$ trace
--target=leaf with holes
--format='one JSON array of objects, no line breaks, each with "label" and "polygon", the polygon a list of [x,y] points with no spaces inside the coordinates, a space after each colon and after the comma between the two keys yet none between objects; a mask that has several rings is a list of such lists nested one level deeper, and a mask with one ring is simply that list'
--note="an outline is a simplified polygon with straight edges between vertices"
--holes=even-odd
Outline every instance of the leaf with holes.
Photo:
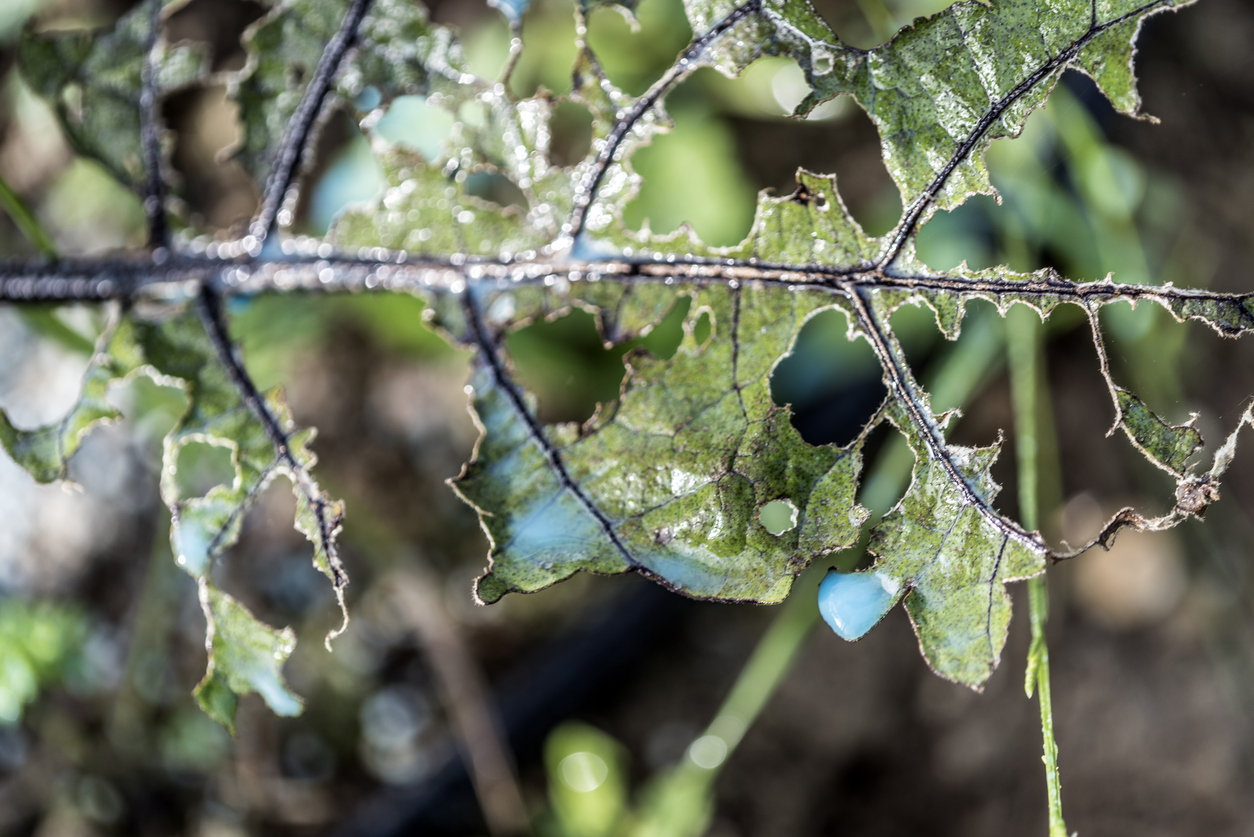
[{"label": "leaf with holes", "polygon": [[[997,664],[1010,614],[1004,583],[1041,572],[1051,554],[1039,537],[998,512],[989,468],[999,446],[961,447],[948,441],[949,415],[935,415],[894,333],[890,318],[904,304],[925,303],[947,339],[958,338],[968,301],[1029,305],[1044,318],[1060,305],[1078,305],[1089,318],[1119,428],[1176,482],[1176,507],[1156,519],[1121,511],[1093,543],[1107,544],[1120,528],[1160,529],[1203,514],[1231,460],[1235,430],[1206,474],[1189,464],[1202,442],[1192,422],[1172,426],[1113,380],[1095,312],[1111,302],[1150,302],[1235,337],[1254,323],[1254,296],[1066,279],[1051,271],[932,269],[915,254],[918,230],[933,214],[992,190],[982,156],[994,139],[1017,136],[1068,67],[1090,74],[1119,110],[1135,116],[1139,105],[1132,68],[1135,35],[1146,17],[1186,4],[1172,0],[1096,0],[959,2],[867,51],[843,44],[804,0],[690,0],[685,6],[695,39],[649,90],[633,97],[611,83],[584,35],[588,14],[607,2],[579,2],[570,93],[515,97],[509,60],[497,80],[473,75],[454,34],[407,0],[291,0],[275,3],[244,39],[249,63],[229,79],[244,131],[238,158],[263,190],[248,236],[233,241],[163,240],[161,202],[148,201],[152,254],[53,266],[11,265],[0,272],[0,299],[105,301],[197,307],[158,322],[127,314],[157,372],[186,382],[190,409],[167,441],[163,493],[176,520],[174,539],[184,565],[205,584],[213,556],[236,541],[241,513],[273,475],[289,474],[298,496],[297,526],[313,541],[317,566],[344,586],[333,545],[342,512],[312,481],[308,434],[295,433],[281,398],[258,393],[229,341],[221,299],[252,293],[409,291],[429,301],[428,314],[451,340],[475,349],[473,405],[484,434],[454,488],[478,510],[491,542],[489,567],[476,588],[482,602],[544,587],[577,572],[640,572],[696,598],[778,602],[809,562],[858,542],[868,515],[856,499],[866,435],[886,421],[903,434],[915,456],[914,479],[898,506],[870,531],[873,568],[833,578],[863,602],[845,635],[858,636],[895,603],[904,600],[929,663],[944,676],[978,688]],[[761,197],[750,236],[736,247],[710,248],[685,227],[667,237],[629,228],[622,213],[641,188],[631,155],[670,127],[664,98],[699,67],[736,75],[762,55],[794,58],[812,91],[797,109],[803,115],[838,94],[855,98],[879,130],[885,163],[906,208],[893,231],[871,238],[849,217],[832,176],[800,171],[792,194]],[[595,314],[605,345],[635,341],[684,303],[684,337],[673,356],[660,357],[633,343],[619,394],[583,425],[545,425],[513,369],[508,337],[532,322],[577,308]],[[850,339],[867,341],[881,368],[888,399],[848,447],[808,445],[791,425],[788,407],[772,402],[769,377],[808,319],[829,308],[845,314]],[[325,238],[301,237],[290,228],[320,130],[337,108],[356,117],[387,181],[377,198],[343,213]],[[78,40],[72,68],[109,59],[127,66],[104,78],[126,102],[161,96],[198,78],[193,61],[142,26],[165,8],[153,0],[92,40]],[[132,126],[104,144],[74,107],[75,73],[52,73],[39,38],[29,37],[23,55],[80,148],[132,184],[159,165],[159,151]],[[226,644],[201,695],[224,718],[238,686],[263,690],[243,672],[284,637],[223,630],[214,641]],[[236,479],[199,497],[183,496],[170,473],[193,440],[229,449]],[[573,104],[593,115],[588,157],[565,166],[551,159],[555,112]],[[383,123],[403,96],[421,97],[425,115],[450,127],[440,142],[395,136]],[[515,34],[526,23],[527,3],[496,2]],[[54,476],[72,446],[30,461]],[[207,612],[240,612],[206,586]],[[130,122],[152,122],[160,109],[125,110]]]}]

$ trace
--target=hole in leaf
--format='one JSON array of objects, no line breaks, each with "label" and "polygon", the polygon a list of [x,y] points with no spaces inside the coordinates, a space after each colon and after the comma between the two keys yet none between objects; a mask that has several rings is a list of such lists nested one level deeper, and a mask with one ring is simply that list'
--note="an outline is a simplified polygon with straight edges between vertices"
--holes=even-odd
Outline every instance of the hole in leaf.
[{"label": "hole in leaf", "polygon": [[344,111],[337,111],[329,121],[317,144],[314,168],[307,177],[307,182],[313,186],[307,189],[298,209],[298,228],[303,225],[310,234],[323,235],[337,216],[350,204],[368,201],[375,196],[384,185],[383,175],[366,139],[354,121]]},{"label": "hole in leaf", "polygon": [[704,347],[711,336],[713,329],[712,319],[709,311],[702,311],[693,328],[693,337],[696,344],[700,347]]},{"label": "hole in leaf", "polygon": [[916,240],[918,257],[926,264],[938,270],[950,270],[965,261],[971,269],[984,269],[998,264],[996,254],[999,249],[998,234],[995,224],[996,212],[1007,212],[1007,207],[998,207],[992,197],[976,196],[953,210],[939,212],[922,227]]},{"label": "hole in leaf", "polygon": [[176,482],[181,496],[186,498],[206,496],[215,486],[231,484],[235,478],[235,469],[233,465],[230,447],[202,442],[190,442],[179,450],[176,467]]},{"label": "hole in leaf", "polygon": [[674,356],[684,337],[683,324],[686,319],[692,303],[692,297],[686,295],[679,298],[663,320],[653,327],[639,342],[640,346],[659,359],[669,359]]},{"label": "hole in leaf", "polygon": [[597,404],[611,401],[617,398],[625,369],[622,359],[625,346],[605,348],[592,315],[585,311],[577,309],[552,321],[538,321],[511,333],[506,342],[519,382],[538,398],[538,418],[544,422],[582,422],[591,417]]},{"label": "hole in leaf", "polygon": [[372,130],[372,135],[380,137],[392,144],[403,146],[419,151],[428,162],[439,159],[442,145],[452,132],[455,120],[453,114],[446,109],[429,104],[425,98],[420,96],[401,96],[392,101],[388,106],[387,112],[376,122]]},{"label": "hole in leaf", "polygon": [[[538,399],[538,419],[546,423],[583,422],[591,417],[598,403],[607,403],[618,398],[625,371],[623,355],[635,348],[641,348],[661,359],[672,358],[685,336],[684,325],[692,300],[690,296],[681,296],[664,318],[642,336],[623,340],[606,349],[593,315],[581,309],[575,309],[551,321],[541,320],[514,331],[507,337],[507,348],[519,382]],[[605,323],[610,339],[617,337],[613,323]]]},{"label": "hole in leaf", "polygon": [[804,325],[790,353],[776,366],[771,379],[772,397],[775,404],[791,404],[793,425],[807,443],[846,445],[854,439],[885,397],[880,368],[869,345],[862,339],[851,341],[846,337],[847,323],[845,314],[830,308],[814,316]]},{"label": "hole in leaf", "polygon": [[584,159],[591,151],[592,131],[592,114],[585,108],[570,102],[561,102],[556,105],[550,125],[551,136],[549,152],[550,162],[554,165],[565,167],[575,165]]},{"label": "hole in leaf", "polygon": [[789,500],[783,499],[769,502],[760,508],[759,519],[763,527],[773,535],[778,536],[796,527],[797,523],[798,510]]},{"label": "hole in leaf", "polygon": [[[818,173],[835,173],[840,194],[854,219],[871,235],[881,235],[891,229],[901,216],[901,200],[882,160],[878,131],[867,114],[848,97],[842,96],[820,106],[808,119],[765,118],[742,112],[727,118],[735,137],[736,154],[744,172],[756,190],[771,189],[775,195],[788,195],[796,189],[796,172],[799,167]],[[793,104],[809,92],[799,68],[792,62],[779,62],[780,66],[766,77],[771,64],[754,75],[753,71],[766,62],[757,62],[745,75],[745,90],[728,89],[727,94],[742,99],[772,97],[779,107]],[[712,70],[708,79],[700,71],[693,77],[717,89],[725,83],[714,79]],[[766,86],[766,93],[755,94],[754,87]]]},{"label": "hole in leaf", "polygon": [[470,195],[503,206],[516,206],[526,209],[528,202],[525,195],[519,187],[505,175],[489,172],[482,172],[468,175],[465,182],[465,192]]},{"label": "hole in leaf", "polygon": [[176,138],[172,162],[182,181],[181,195],[199,222],[213,228],[226,229],[255,215],[258,197],[253,180],[236,161],[223,159],[224,152],[236,145],[241,139],[237,105],[228,99],[225,86],[215,85],[176,93],[165,98],[162,104],[162,116]]},{"label": "hole in leaf", "polygon": [[[954,0],[912,0],[908,2],[866,3],[842,2],[838,0],[818,0],[814,5],[815,10],[828,24],[841,42],[862,49],[870,49],[884,43],[896,32],[916,19],[933,15],[951,6]],[[818,63],[819,55],[813,59]]]},{"label": "hole in leaf", "polygon": [[[934,350],[943,345],[947,346],[951,345],[949,341],[944,339],[939,330],[936,314],[933,309],[923,302],[901,305],[889,318],[889,323],[900,344],[908,362],[915,371],[924,370]],[[968,315],[973,310],[969,306]]]},{"label": "hole in leaf", "polygon": [[735,139],[726,121],[710,114],[706,107],[688,97],[674,98],[668,97],[667,104],[676,126],[671,132],[661,135],[632,155],[632,166],[644,181],[637,197],[627,205],[624,216],[629,225],[638,229],[646,222],[654,233],[668,233],[687,222],[704,243],[716,246],[729,246],[743,241],[751,227],[756,204],[756,190],[737,159]]},{"label": "hole in leaf", "polygon": [[246,60],[240,37],[246,29],[266,13],[262,5],[244,0],[192,0],[188,4],[171,15],[166,24],[166,37],[169,43],[175,44],[191,40],[208,43],[214,71],[243,69]]},{"label": "hole in leaf", "polygon": [[642,0],[634,11],[639,26],[635,29],[618,10],[597,4],[588,17],[588,42],[610,81],[630,95],[639,96],[671,67],[678,55],[689,43],[693,34],[682,4],[673,0]]}]

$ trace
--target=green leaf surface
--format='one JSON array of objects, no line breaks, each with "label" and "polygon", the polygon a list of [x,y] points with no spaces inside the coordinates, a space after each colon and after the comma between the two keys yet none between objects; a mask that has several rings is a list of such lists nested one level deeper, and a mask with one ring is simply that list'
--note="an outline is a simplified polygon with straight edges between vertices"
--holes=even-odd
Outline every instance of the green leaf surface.
[{"label": "green leaf surface", "polygon": [[[788,410],[771,402],[769,376],[777,360],[789,350],[807,317],[836,303],[826,292],[790,293],[781,288],[750,283],[740,287],[647,287],[599,301],[598,315],[626,339],[683,293],[691,296],[684,337],[673,359],[661,360],[641,349],[628,354],[629,373],[618,402],[603,407],[585,426],[539,427],[527,398],[506,376],[506,362],[496,349],[482,353],[473,373],[474,407],[484,432],[473,460],[454,486],[477,510],[492,542],[491,569],[478,583],[479,598],[492,602],[509,590],[536,591],[581,569],[605,574],[638,569],[691,597],[774,602],[785,598],[795,575],[815,558],[853,544],[866,513],[854,499],[862,441],[845,448],[806,445],[790,423]],[[797,525],[776,536],[760,522],[760,509],[780,499],[796,508]],[[513,312],[564,304],[560,298],[527,300],[521,291],[510,293]],[[480,301],[471,316],[482,320],[478,307],[501,310],[504,295]],[[695,327],[707,315],[713,331],[704,343],[697,343]]]},{"label": "green leaf surface", "polygon": [[201,602],[209,623],[208,641],[209,661],[205,676],[195,689],[195,696],[203,711],[234,734],[234,720],[240,694],[258,692],[273,712],[283,716],[299,715],[303,708],[302,701],[288,689],[279,671],[294,649],[296,638],[291,629],[275,630],[263,624],[236,600],[215,588],[206,577],[199,580]]},{"label": "green leaf surface", "polygon": [[[231,97],[239,104],[243,137],[235,156],[261,186],[267,182],[275,154],[287,136],[300,105],[350,5],[350,0],[283,0],[245,34],[244,43],[249,58],[246,67],[231,80]],[[403,95],[446,94],[454,111],[462,99],[487,86],[466,71],[464,58],[450,28],[430,24],[424,9],[410,0],[374,0],[367,11],[332,89],[336,99],[364,115]]]},{"label": "green leaf surface", "polygon": [[1164,421],[1155,414],[1137,397],[1124,389],[1116,387],[1115,391],[1120,415],[1120,423],[1136,446],[1154,462],[1177,476],[1183,475],[1187,460],[1203,446],[1202,434],[1194,427],[1197,417],[1196,413],[1183,425],[1172,425]]},{"label": "green leaf surface", "polygon": [[[992,514],[976,500],[990,505],[999,490],[989,474],[1001,444],[983,448],[947,447],[948,463],[932,458],[914,422],[897,407],[889,412],[890,421],[905,434],[917,459],[913,481],[898,505],[873,529],[869,550],[877,559],[870,571],[878,575],[884,588],[903,597],[922,650],[935,671],[946,678],[971,686],[979,686],[993,673],[1005,643],[1010,616],[1010,601],[1003,584],[1032,577],[1044,571],[1047,551],[1039,537],[1028,537]],[[948,467],[957,468],[957,481]]]},{"label": "green leaf surface", "polygon": [[1145,16],[1188,3],[1160,0],[1149,2],[1096,2],[1069,0],[1043,5],[1033,0],[1002,0],[992,3],[958,2],[943,12],[904,29],[885,45],[862,53],[850,52],[826,74],[807,73],[814,92],[798,108],[803,113],[836,94],[853,94],[875,122],[883,141],[884,161],[907,206],[924,199],[939,209],[951,209],[973,194],[992,194],[983,152],[997,138],[1018,136],[1030,112],[1042,104],[1064,69],[1073,62],[1094,77],[1105,94],[1121,109],[1133,113],[1139,104],[1132,75],[1133,37]]},{"label": "green leaf surface", "polygon": [[[267,407],[290,435],[288,448],[301,468],[296,472],[283,459],[258,416],[242,398],[199,320],[190,310],[163,322],[145,322],[139,326],[145,353],[158,374],[182,383],[188,395],[188,410],[165,439],[161,491],[173,517],[171,540],[177,564],[200,583],[207,618],[213,626],[218,612],[229,613],[233,624],[221,635],[224,650],[238,637],[251,637],[249,648],[263,640],[278,642],[280,637],[215,588],[210,576],[214,558],[237,542],[244,515],[254,500],[277,475],[291,479],[297,500],[296,527],[314,544],[314,566],[333,580],[342,607],[345,578],[326,546],[334,543],[343,507],[325,497],[307,475],[316,458],[308,447],[313,431],[292,432],[291,416],[277,390],[266,395]],[[258,691],[275,708],[299,704],[281,698],[281,688],[270,681],[270,670],[257,667],[251,651],[243,656],[232,653],[220,659],[217,645],[211,645],[210,674],[202,685],[203,703],[218,720],[234,700],[223,692]],[[178,465],[183,448],[192,443],[218,445],[230,451],[234,475],[232,482],[215,486],[202,496],[185,496],[179,480]],[[313,509],[322,503],[330,526],[324,533]]]},{"label": "green leaf surface", "polygon": [[[153,262],[153,278],[137,292],[159,301],[175,282],[212,283],[208,296],[252,291],[405,289],[423,297],[436,324],[453,340],[475,348],[472,404],[484,433],[455,488],[478,512],[491,542],[489,567],[477,586],[481,601],[543,588],[576,572],[640,572],[698,598],[779,602],[807,563],[858,542],[868,515],[856,500],[864,440],[885,419],[904,435],[915,457],[914,479],[901,501],[869,534],[879,586],[907,608],[928,661],[944,677],[978,687],[997,665],[1011,611],[1004,583],[1039,574],[1049,553],[1040,538],[999,513],[990,469],[1001,444],[961,447],[947,441],[950,414],[935,415],[892,330],[891,315],[905,304],[926,303],[945,337],[957,340],[968,301],[987,298],[1004,314],[1018,302],[1045,316],[1064,303],[1087,312],[1119,421],[1136,446],[1177,480],[1177,508],[1153,520],[1122,511],[1095,542],[1107,543],[1119,527],[1166,528],[1203,511],[1232,455],[1234,431],[1205,477],[1187,463],[1202,442],[1192,422],[1171,426],[1111,379],[1095,311],[1111,302],[1152,302],[1232,337],[1254,327],[1254,297],[1105,282],[1076,283],[1049,271],[930,269],[916,255],[915,238],[931,214],[992,190],[983,157],[991,141],[1017,135],[1068,66],[1090,74],[1119,111],[1138,113],[1133,43],[1143,19],[1188,0],[1086,0],[959,2],[868,51],[844,45],[805,0],[687,0],[695,40],[647,92],[632,97],[610,83],[580,28],[570,96],[516,98],[509,84],[471,74],[452,30],[430,23],[422,6],[409,0],[277,0],[244,38],[249,63],[229,81],[243,124],[239,160],[267,192],[263,213],[288,205],[318,127],[336,107],[355,115],[386,178],[381,195],[341,214],[325,240],[287,240],[255,257],[248,241],[220,249],[236,260],[192,278]],[[258,691],[282,712],[298,707],[277,675],[288,637],[262,625],[209,581],[214,556],[235,543],[248,505],[275,475],[288,475],[298,498],[296,525],[315,546],[314,563],[343,590],[333,544],[343,513],[312,481],[311,431],[296,433],[280,395],[253,393],[211,318],[182,314],[132,325],[145,364],[186,388],[190,406],[167,440],[161,490],[176,520],[172,537],[180,562],[198,581],[214,634],[210,672],[198,693],[211,714],[228,723],[241,691]],[[700,66],[735,76],[762,55],[794,58],[812,89],[799,114],[839,95],[851,95],[876,124],[886,165],[907,209],[891,234],[872,239],[849,217],[832,176],[800,170],[791,195],[761,195],[750,236],[734,247],[709,247],[686,226],[664,237],[627,226],[623,212],[640,190],[631,155],[671,126],[662,104]],[[74,142],[131,184],[141,183],[138,92],[148,19],[140,8],[98,37],[26,38],[22,60],[34,86],[59,109]],[[637,340],[683,304],[683,338],[673,356],[660,358],[633,342],[619,394],[583,425],[541,423],[534,398],[518,383],[507,348],[512,332],[577,307],[594,315],[606,347]],[[771,395],[770,375],[809,318],[832,307],[845,313],[849,338],[868,341],[881,367],[888,398],[848,447],[809,446]],[[42,479],[56,479],[88,426],[113,417],[102,398],[109,382],[142,364],[121,342],[94,360],[82,402],[64,423],[24,434],[2,423],[5,447]],[[198,496],[184,496],[177,475],[180,454],[191,444],[217,446],[230,453],[233,479]],[[556,112],[575,104],[592,113],[591,148],[585,160],[562,166],[550,159]],[[201,53],[157,42],[159,90],[168,93],[203,76]],[[395,100],[422,96],[422,113],[440,112],[452,130],[409,136]],[[529,4],[503,0],[495,5],[520,26]],[[603,2],[586,0],[575,10],[579,21]]]},{"label": "green leaf surface", "polygon": [[120,413],[107,401],[110,387],[142,365],[142,358],[133,328],[126,320],[110,326],[102,336],[85,374],[79,399],[69,413],[60,420],[39,428],[21,429],[14,426],[6,413],[0,409],[0,443],[12,459],[42,484],[68,478],[68,462],[95,426],[120,419]]},{"label": "green leaf surface", "polygon": [[[19,52],[19,65],[26,80],[36,92],[53,104],[67,136],[79,152],[101,162],[115,178],[137,191],[147,178],[141,144],[140,102],[142,68],[150,32],[150,11],[147,3],[140,3],[104,34],[84,33],[31,36],[23,39]],[[203,82],[208,76],[208,53],[203,44],[169,44],[159,38],[155,48],[156,86],[159,98]],[[166,14],[186,4],[186,0],[161,0]]]}]

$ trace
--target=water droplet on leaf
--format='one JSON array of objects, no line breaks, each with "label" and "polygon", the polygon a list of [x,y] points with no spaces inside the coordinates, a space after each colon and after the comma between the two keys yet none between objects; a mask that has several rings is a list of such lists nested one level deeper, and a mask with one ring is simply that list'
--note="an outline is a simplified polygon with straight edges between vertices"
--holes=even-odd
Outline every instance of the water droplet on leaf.
[{"label": "water droplet on leaf", "polygon": [[829,571],[819,587],[818,601],[820,614],[837,635],[851,641],[861,638],[879,621],[897,601],[898,583],[876,572],[841,573],[833,569]]}]

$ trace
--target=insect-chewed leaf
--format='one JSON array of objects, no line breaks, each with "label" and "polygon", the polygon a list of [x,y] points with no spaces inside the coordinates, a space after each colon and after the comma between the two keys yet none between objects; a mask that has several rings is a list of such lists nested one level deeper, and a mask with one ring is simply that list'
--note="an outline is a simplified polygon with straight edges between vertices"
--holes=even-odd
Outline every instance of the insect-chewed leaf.
[{"label": "insect-chewed leaf", "polygon": [[[266,189],[248,239],[186,259],[153,258],[153,276],[124,291],[142,296],[164,283],[224,280],[201,288],[203,324],[190,315],[120,327],[90,367],[82,403],[61,424],[23,433],[0,415],[0,442],[41,479],[57,478],[88,427],[114,415],[103,398],[108,382],[146,363],[186,385],[189,407],[167,441],[162,493],[174,514],[173,542],[182,566],[197,579],[214,634],[209,673],[197,693],[211,715],[229,724],[240,691],[259,690],[281,713],[299,709],[277,673],[292,638],[262,625],[208,580],[213,557],[238,539],[242,514],[274,475],[290,476],[298,499],[296,525],[315,545],[314,563],[342,590],[345,580],[333,546],[343,512],[312,481],[309,433],[295,433],[279,394],[259,395],[232,354],[216,298],[244,289],[384,287],[430,291],[434,321],[454,339],[477,348],[473,404],[484,434],[455,488],[478,510],[492,542],[489,569],[477,586],[481,601],[541,588],[575,573],[640,571],[695,597],[776,602],[810,560],[854,543],[867,515],[855,500],[864,438],[886,417],[906,436],[916,457],[913,484],[872,534],[873,569],[824,581],[823,610],[844,636],[857,636],[903,599],[929,662],[945,677],[978,687],[997,664],[1011,610],[1003,583],[1040,572],[1047,552],[1041,540],[998,514],[989,470],[1000,446],[962,448],[946,442],[946,418],[934,415],[890,326],[891,313],[906,302],[926,301],[947,338],[957,338],[969,299],[1028,304],[1043,315],[1065,301],[1086,309],[1123,429],[1150,458],[1177,477],[1177,508],[1161,519],[1119,516],[1102,538],[1124,525],[1161,529],[1204,510],[1233,454],[1235,430],[1204,477],[1186,470],[1201,440],[1191,422],[1172,427],[1111,381],[1095,311],[1109,302],[1149,300],[1231,336],[1254,328],[1254,296],[1064,280],[1051,272],[929,270],[916,256],[914,238],[931,213],[992,189],[982,156],[992,140],[1016,135],[1068,66],[1089,73],[1118,109],[1134,115],[1139,106],[1132,66],[1134,36],[1145,17],[1191,0],[963,0],[868,51],[843,45],[805,0],[684,0],[695,41],[646,93],[633,98],[611,84],[581,33],[569,99],[593,115],[590,155],[567,168],[551,162],[549,145],[556,100],[545,92],[518,101],[504,84],[475,77],[450,29],[432,24],[414,0],[278,0],[244,38],[248,64],[229,79],[244,131],[238,159]],[[791,196],[761,196],[753,229],[738,247],[709,248],[686,228],[666,237],[627,228],[622,212],[639,188],[630,155],[671,124],[662,105],[675,86],[700,66],[734,75],[765,54],[793,57],[812,88],[802,113],[837,95],[853,95],[879,129],[886,164],[907,208],[893,233],[869,238],[847,214],[833,178],[801,171]],[[56,105],[74,142],[132,185],[146,182],[138,124],[160,110],[138,107],[149,43],[158,96],[203,76],[204,54],[152,38],[150,4],[133,11],[97,39],[27,37],[20,60],[35,88]],[[545,426],[514,378],[504,347],[510,331],[575,305],[595,313],[607,344],[640,337],[681,297],[690,297],[682,343],[671,359],[632,349],[619,397],[582,426]],[[770,394],[770,373],[811,315],[832,306],[847,313],[852,338],[867,339],[882,368],[889,400],[847,448],[806,445]],[[388,184],[375,203],[344,212],[325,241],[282,241],[283,218],[318,129],[336,106],[353,111],[382,164]],[[448,112],[449,138],[421,156],[381,128],[386,109],[402,94]],[[195,441],[229,449],[235,478],[199,497],[183,496],[175,475],[180,451]],[[0,285],[8,297],[35,298],[53,285],[38,271],[23,284]],[[792,528],[763,525],[761,510],[778,501],[792,507]],[[517,32],[528,0],[493,0]],[[579,0],[577,18],[602,4],[633,13],[633,0]],[[226,251],[240,260],[213,267]],[[146,195],[162,193],[148,177]]]},{"label": "insect-chewed leaf", "polygon": [[1026,536],[989,510],[998,489],[989,472],[1001,445],[984,448],[946,447],[948,462],[934,458],[912,419],[896,404],[889,412],[889,418],[907,438],[917,459],[913,480],[901,502],[872,530],[870,552],[878,558],[870,570],[895,597],[885,599],[884,612],[903,596],[922,649],[932,667],[944,677],[973,687],[982,684],[994,670],[1006,639],[1011,607],[1003,584],[1037,575],[1044,570],[1047,551],[1039,536]]},{"label": "insect-chewed leaf", "polygon": [[[237,154],[242,165],[263,185],[269,175],[274,152],[283,142],[305,94],[322,65],[328,46],[339,30],[354,0],[292,0],[275,4],[270,13],[251,28],[244,39],[250,62],[232,81],[232,96],[239,105],[244,136]],[[442,92],[460,98],[474,77],[467,74],[462,53],[448,28],[429,24],[425,10],[411,0],[375,0],[362,18],[342,67],[322,68],[334,75],[334,93],[348,106],[370,111],[402,95]]]},{"label": "insect-chewed leaf", "polygon": [[261,622],[239,602],[215,588],[206,577],[199,581],[201,603],[209,623],[209,662],[205,676],[195,689],[195,697],[205,713],[234,733],[234,719],[240,695],[250,692],[259,693],[273,712],[283,716],[299,715],[303,708],[301,700],[288,689],[279,670],[295,648],[296,637],[290,628],[275,630]]},{"label": "insect-chewed leaf", "polygon": [[503,209],[465,193],[464,186],[444,174],[440,168],[429,165],[417,153],[397,148],[382,159],[387,184],[383,194],[375,204],[345,211],[332,227],[328,237],[339,247],[350,252],[364,248],[381,247],[421,254],[432,253],[466,252],[478,255],[499,252],[503,249],[514,252],[541,241],[535,230],[527,228],[523,214],[514,207]]},{"label": "insect-chewed leaf", "polygon": [[[24,77],[39,94],[53,104],[68,137],[80,152],[101,162],[114,176],[134,189],[148,177],[141,148],[140,124],[141,77],[151,20],[148,3],[142,3],[122,17],[107,34],[54,35],[24,38],[19,51],[19,63]],[[169,45],[159,39],[154,58],[157,94],[165,95],[190,86],[204,79],[208,72],[208,56],[203,44]],[[165,11],[185,5],[186,0],[162,0]]]},{"label": "insect-chewed leaf", "polygon": [[143,364],[132,326],[124,319],[110,326],[102,336],[84,377],[79,400],[67,415],[54,423],[34,429],[19,429],[14,426],[5,412],[0,409],[0,442],[15,462],[31,474],[37,482],[47,483],[66,478],[69,460],[79,448],[87,434],[97,425],[117,419],[120,414],[106,401],[110,386]]},{"label": "insect-chewed leaf", "polygon": [[[818,555],[844,548],[854,542],[866,514],[854,499],[862,440],[845,448],[808,446],[791,426],[788,411],[771,403],[769,375],[810,315],[835,303],[831,295],[749,283],[741,287],[639,287],[601,315],[622,325],[640,322],[639,310],[654,314],[681,293],[692,297],[683,340],[675,356],[667,361],[638,350],[628,355],[630,370],[617,403],[603,407],[585,427],[538,425],[524,395],[508,380],[506,364],[477,309],[493,309],[495,298],[476,299],[473,314],[488,345],[476,364],[474,407],[484,431],[475,456],[454,487],[477,508],[492,542],[490,571],[479,581],[479,598],[491,602],[507,592],[537,590],[582,569],[597,572],[640,570],[689,595],[702,598],[775,602],[785,597],[796,574]],[[776,536],[757,517],[762,506],[781,499],[797,510],[797,526]],[[698,345],[693,328],[702,315],[710,319],[713,336]],[[540,301],[521,299],[516,310],[535,310]]]},{"label": "insect-chewed leaf", "polygon": [[694,33],[723,32],[722,36],[711,40],[703,52],[702,59],[728,75],[736,75],[756,59],[768,55],[787,55],[796,59],[809,78],[832,72],[834,61],[847,60],[858,52],[842,45],[828,26],[815,12],[809,3],[790,0],[685,0],[684,5]]},{"label": "insect-chewed leaf", "polygon": [[1192,0],[1158,0],[1151,2],[1069,0],[1045,5],[1032,0],[1001,0],[993,3],[961,2],[898,33],[889,43],[866,52],[845,52],[845,59],[831,62],[831,72],[807,74],[814,91],[798,108],[804,112],[836,94],[852,93],[875,121],[882,138],[885,162],[907,205],[935,190],[934,206],[951,209],[973,194],[992,192],[982,153],[997,137],[1017,136],[1030,112],[1042,104],[1059,75],[1071,63],[1090,73],[1116,106],[1133,112],[1139,103],[1131,73],[1132,41],[1142,20],[1150,14],[1186,4]]},{"label": "insect-chewed leaf", "polygon": [[1120,387],[1115,387],[1114,391],[1119,409],[1121,424],[1134,444],[1154,462],[1178,477],[1183,475],[1187,460],[1203,446],[1202,434],[1195,428],[1196,414],[1183,425],[1175,426],[1164,421],[1149,409],[1139,398]]},{"label": "insect-chewed leaf", "polygon": [[[146,357],[159,374],[183,382],[188,396],[188,409],[165,440],[161,491],[173,515],[171,540],[178,564],[200,584],[211,631],[219,612],[229,614],[233,624],[212,639],[210,669],[199,693],[208,712],[221,721],[227,708],[233,712],[237,692],[258,690],[276,711],[298,711],[299,703],[286,692],[272,659],[270,668],[258,668],[256,646],[295,643],[289,632],[278,633],[256,621],[244,608],[216,590],[209,575],[214,557],[237,542],[244,515],[253,501],[275,476],[284,475],[291,479],[297,499],[296,528],[308,537],[315,548],[314,565],[332,580],[343,607],[343,586],[347,581],[333,553],[343,509],[322,494],[307,473],[315,458],[308,447],[312,431],[292,435],[290,414],[277,391],[265,397],[269,409],[289,434],[288,447],[299,469],[284,460],[256,413],[245,403],[196,316],[189,311],[162,322],[140,322],[138,329]],[[201,497],[184,496],[177,477],[180,452],[190,443],[206,443],[229,448],[235,476],[230,484],[216,485]],[[243,650],[230,648],[240,638],[248,639]],[[314,511],[321,505],[321,519]]]},{"label": "insect-chewed leaf", "polygon": [[[13,458],[43,483],[65,477],[68,461],[92,427],[119,416],[106,400],[110,384],[133,373],[147,373],[167,384],[180,383],[188,395],[188,409],[165,439],[161,491],[173,515],[171,541],[179,565],[198,582],[210,633],[208,673],[196,692],[205,712],[230,727],[239,694],[255,690],[280,714],[297,714],[301,702],[285,688],[278,670],[296,641],[290,630],[277,631],[259,622],[242,606],[214,586],[210,576],[214,557],[236,542],[246,509],[276,474],[291,478],[297,498],[296,527],[315,545],[314,565],[332,580],[341,603],[346,579],[333,552],[342,514],[341,504],[326,499],[308,473],[316,458],[308,447],[313,432],[291,433],[291,417],[277,392],[267,396],[268,408],[286,429],[292,462],[285,461],[217,357],[214,347],[195,314],[188,312],[160,321],[122,318],[107,330],[89,366],[78,405],[60,422],[33,430],[17,430],[0,411],[0,441]],[[230,449],[234,478],[198,497],[183,496],[178,477],[180,454],[189,443],[206,443]]]}]

